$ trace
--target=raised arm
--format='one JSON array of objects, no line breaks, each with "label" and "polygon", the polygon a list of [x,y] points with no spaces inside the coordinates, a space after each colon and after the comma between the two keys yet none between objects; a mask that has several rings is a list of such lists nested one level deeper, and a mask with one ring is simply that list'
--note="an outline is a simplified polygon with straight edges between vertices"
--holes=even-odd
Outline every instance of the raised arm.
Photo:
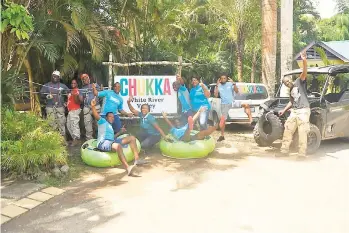
[{"label": "raised arm", "polygon": [[96,105],[96,98],[95,100],[96,96],[95,98],[91,100],[91,104],[92,114],[96,121],[97,119],[97,122],[100,118],[100,116],[95,107]]},{"label": "raised arm", "polygon": [[170,122],[167,117],[167,113],[166,112],[162,112],[162,114],[166,123],[172,128],[174,127],[172,123],[171,124],[171,120]]},{"label": "raised arm", "polygon": [[210,92],[204,83],[203,84],[201,80],[200,85],[202,87],[205,97],[208,98],[210,97]]},{"label": "raised arm", "polygon": [[94,83],[92,84],[93,94],[96,96],[98,96],[98,91],[96,87],[96,84]]},{"label": "raised arm", "polygon": [[133,101],[133,96],[129,96],[129,99],[127,101],[128,106],[131,112],[136,116],[140,115],[139,114],[139,112],[135,109],[134,108],[131,104],[132,99]]},{"label": "raised arm", "polygon": [[301,57],[303,61],[303,70],[300,76],[301,80],[305,81],[304,80],[306,79],[307,75],[307,60],[306,53],[305,51],[301,53]]},{"label": "raised arm", "polygon": [[73,91],[75,90],[72,90],[72,94],[75,102],[77,103],[81,103],[82,102],[79,94],[79,91],[75,92]]},{"label": "raised arm", "polygon": [[233,85],[233,86],[235,93],[239,93],[239,91],[238,87],[237,87],[235,82],[230,78],[228,78],[228,81],[232,83]]},{"label": "raised arm", "polygon": [[181,84],[179,85],[184,85],[185,83],[182,77],[178,75],[176,75],[176,80]]}]

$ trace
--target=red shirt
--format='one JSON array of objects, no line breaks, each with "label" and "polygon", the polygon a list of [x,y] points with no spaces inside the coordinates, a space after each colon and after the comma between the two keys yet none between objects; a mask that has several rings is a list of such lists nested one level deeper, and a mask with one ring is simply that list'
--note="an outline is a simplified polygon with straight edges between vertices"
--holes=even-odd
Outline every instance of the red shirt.
[{"label": "red shirt", "polygon": [[68,98],[67,105],[68,111],[76,110],[80,108],[80,102],[77,103],[74,98],[75,97],[71,94],[74,94],[79,95],[79,91],[78,88],[74,88],[71,92],[71,93],[68,94]]}]

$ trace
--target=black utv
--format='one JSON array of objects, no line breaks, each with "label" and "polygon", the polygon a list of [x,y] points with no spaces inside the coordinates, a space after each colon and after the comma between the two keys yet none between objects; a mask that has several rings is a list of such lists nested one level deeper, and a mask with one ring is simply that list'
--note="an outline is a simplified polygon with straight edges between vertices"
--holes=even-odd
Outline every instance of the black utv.
[{"label": "black utv", "polygon": [[[314,153],[320,145],[321,141],[341,137],[349,137],[349,65],[334,65],[332,66],[308,68],[308,72],[306,88],[311,110],[310,123],[310,130],[308,134],[308,144],[307,153]],[[283,110],[289,101],[289,89],[285,85],[281,84],[277,92],[276,97],[260,105],[260,112],[257,124],[254,129],[254,139],[259,146],[270,146],[275,140],[282,139],[284,128],[284,124],[290,113],[289,111],[280,117],[278,113]],[[302,72],[301,68],[284,74],[284,76],[292,76],[294,81]],[[296,131],[293,138],[293,146],[298,146],[298,132]]]}]

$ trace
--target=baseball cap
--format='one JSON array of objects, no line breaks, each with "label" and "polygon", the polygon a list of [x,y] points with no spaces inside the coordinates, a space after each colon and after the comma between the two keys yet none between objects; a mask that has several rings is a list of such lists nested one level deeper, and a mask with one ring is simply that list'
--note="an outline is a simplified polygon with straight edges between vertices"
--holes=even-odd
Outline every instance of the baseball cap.
[{"label": "baseball cap", "polygon": [[60,72],[56,70],[52,73],[52,75],[56,75],[60,77]]},{"label": "baseball cap", "polygon": [[89,75],[85,73],[80,75],[80,79],[82,80],[87,77],[89,77]]}]

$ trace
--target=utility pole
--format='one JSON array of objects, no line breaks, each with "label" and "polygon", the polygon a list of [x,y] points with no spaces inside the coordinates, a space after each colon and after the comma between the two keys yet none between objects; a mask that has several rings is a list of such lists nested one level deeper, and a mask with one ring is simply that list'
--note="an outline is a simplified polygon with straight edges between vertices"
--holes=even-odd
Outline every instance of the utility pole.
[{"label": "utility pole", "polygon": [[281,57],[280,55],[281,61],[280,63],[281,67],[281,76],[287,71],[292,69],[293,55],[293,0],[281,0]]}]

